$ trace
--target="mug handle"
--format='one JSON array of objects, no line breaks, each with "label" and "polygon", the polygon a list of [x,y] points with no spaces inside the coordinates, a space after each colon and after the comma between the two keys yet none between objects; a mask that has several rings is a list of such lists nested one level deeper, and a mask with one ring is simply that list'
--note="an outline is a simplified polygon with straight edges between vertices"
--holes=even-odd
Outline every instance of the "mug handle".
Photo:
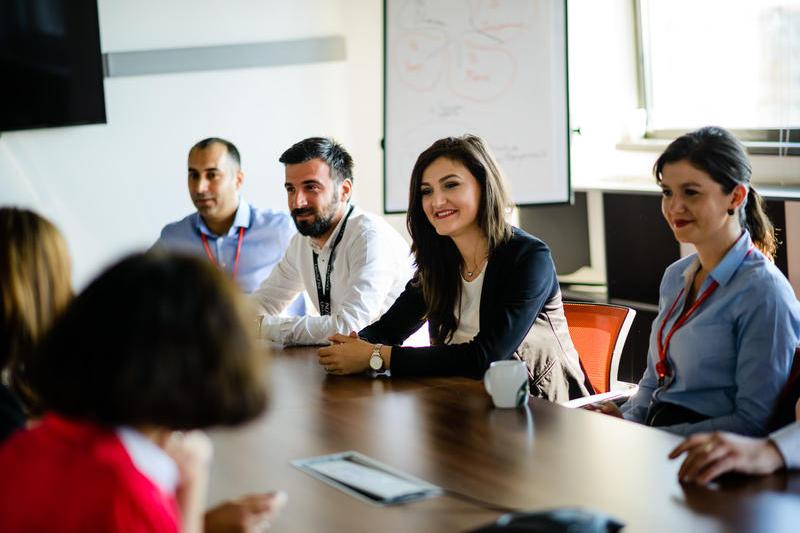
[{"label": "mug handle", "polygon": [[485,388],[491,397],[492,393],[490,383],[490,374],[493,369],[491,366],[485,373],[484,376],[484,380],[483,378]]}]

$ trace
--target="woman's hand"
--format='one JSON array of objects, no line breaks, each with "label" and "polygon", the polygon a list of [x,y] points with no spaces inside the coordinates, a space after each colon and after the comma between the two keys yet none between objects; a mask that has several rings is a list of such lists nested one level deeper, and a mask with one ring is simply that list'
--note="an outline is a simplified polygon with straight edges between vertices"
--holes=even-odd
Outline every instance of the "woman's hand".
[{"label": "woman's hand", "polygon": [[591,411],[598,412],[611,416],[619,418],[623,418],[622,413],[614,402],[609,401],[599,403],[589,404],[583,407],[583,409]]},{"label": "woman's hand", "polygon": [[725,472],[734,471],[749,474],[770,474],[785,466],[783,457],[773,442],[767,439],[759,439],[727,433],[715,432],[694,435],[686,439],[669,454],[669,459],[675,459],[685,452],[687,453],[678,475],[681,481],[706,484]]},{"label": "woman's hand", "polygon": [[226,502],[207,511],[205,515],[205,533],[244,533],[262,531],[271,525],[287,501],[287,496],[285,492],[272,492],[263,494],[253,494],[245,496],[235,501]]},{"label": "woman's hand", "polygon": [[[375,345],[360,339],[355,331],[351,331],[349,336],[338,334],[328,338],[332,345],[319,349],[319,364],[328,372],[332,374],[355,374],[369,369],[369,359],[372,355],[372,351]],[[389,361],[392,356],[392,346],[382,346],[381,353],[384,368],[389,368]]]},{"label": "woman's hand", "polygon": [[319,349],[319,364],[325,368],[326,372],[334,374],[351,374],[366,371],[369,367],[369,361],[374,345],[360,339],[355,332],[351,332],[349,336],[338,334],[328,337],[333,345]]},{"label": "woman's hand", "polygon": [[179,472],[180,479],[176,492],[176,498],[182,517],[182,531],[189,533],[198,533],[202,531],[203,519],[203,511],[205,504],[209,470],[213,449],[210,439],[201,431],[192,431],[187,433],[173,432],[164,446],[164,450],[175,462]]}]

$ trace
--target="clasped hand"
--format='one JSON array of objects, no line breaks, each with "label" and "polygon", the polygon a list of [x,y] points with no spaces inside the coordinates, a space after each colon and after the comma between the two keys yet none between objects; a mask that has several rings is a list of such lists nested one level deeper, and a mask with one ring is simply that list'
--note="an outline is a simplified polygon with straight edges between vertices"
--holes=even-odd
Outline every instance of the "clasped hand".
[{"label": "clasped hand", "polygon": [[326,372],[334,374],[350,374],[362,372],[369,368],[369,361],[374,345],[359,338],[356,332],[352,332],[348,335],[336,334],[327,339],[333,344],[319,349],[319,364],[325,368]]}]

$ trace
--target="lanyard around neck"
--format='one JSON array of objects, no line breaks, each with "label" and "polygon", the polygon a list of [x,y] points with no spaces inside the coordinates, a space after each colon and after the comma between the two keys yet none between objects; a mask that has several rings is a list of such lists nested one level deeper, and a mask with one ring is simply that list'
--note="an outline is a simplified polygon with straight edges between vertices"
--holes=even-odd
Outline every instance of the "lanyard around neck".
[{"label": "lanyard around neck", "polygon": [[[659,355],[659,360],[656,364],[656,370],[659,386],[663,386],[667,376],[671,374],[672,370],[667,358],[667,353],[671,339],[674,333],[687,322],[690,317],[711,295],[718,288],[719,284],[716,280],[713,280],[704,292],[695,301],[692,306],[681,315],[679,317],[670,329],[665,339],[663,339],[663,332],[666,324],[669,320],[686,289],[682,288],[676,299],[673,303],[659,328],[657,338],[657,343]],[[753,249],[751,247],[745,255],[745,259],[749,256]]]},{"label": "lanyard around neck", "polygon": [[[236,279],[243,239],[245,231],[245,227],[239,227],[237,246],[233,270],[231,278]],[[210,261],[219,268],[219,265],[216,259],[212,253],[208,244],[208,240],[205,234],[201,232],[201,239],[205,250]]]},{"label": "lanyard around neck", "polygon": [[681,291],[662,322],[658,332],[658,342],[659,360],[656,365],[656,372],[658,376],[659,387],[663,385],[667,375],[671,373],[671,368],[666,358],[667,351],[673,334],[677,331],[711,294],[716,290],[719,285],[717,281],[713,281],[709,286],[687,311],[680,316],[667,334],[666,339],[662,342],[663,331],[681,297],[685,291],[685,287]]},{"label": "lanyard around neck", "polygon": [[315,278],[318,296],[320,316],[331,315],[331,283],[330,278],[332,270],[334,258],[334,253],[344,234],[347,222],[355,207],[351,205],[343,221],[338,234],[332,245],[328,260],[326,275],[325,287],[322,286],[322,281],[318,265],[318,253],[312,252],[314,270],[315,272]]}]

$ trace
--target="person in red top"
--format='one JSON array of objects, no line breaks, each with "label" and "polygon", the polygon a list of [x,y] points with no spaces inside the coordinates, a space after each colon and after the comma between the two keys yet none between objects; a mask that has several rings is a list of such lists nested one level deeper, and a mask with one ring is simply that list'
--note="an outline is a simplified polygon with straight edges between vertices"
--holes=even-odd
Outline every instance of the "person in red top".
[{"label": "person in red top", "polygon": [[13,438],[0,453],[0,460],[5,476],[0,485],[0,495],[4,527],[12,531],[58,530],[65,531],[86,531],[94,528],[104,531],[180,531],[179,511],[174,494],[157,485],[137,468],[114,430],[93,423],[64,418],[56,415],[47,415],[38,426]]},{"label": "person in red top", "polygon": [[189,531],[201,531],[211,448],[207,438],[196,430],[218,425],[237,425],[260,415],[267,401],[262,364],[264,355],[247,328],[247,312],[234,285],[212,266],[198,259],[167,254],[133,255],[107,270],[70,304],[27,363],[26,376],[47,411],[40,424],[17,432],[0,448],[0,519],[3,531]]}]

